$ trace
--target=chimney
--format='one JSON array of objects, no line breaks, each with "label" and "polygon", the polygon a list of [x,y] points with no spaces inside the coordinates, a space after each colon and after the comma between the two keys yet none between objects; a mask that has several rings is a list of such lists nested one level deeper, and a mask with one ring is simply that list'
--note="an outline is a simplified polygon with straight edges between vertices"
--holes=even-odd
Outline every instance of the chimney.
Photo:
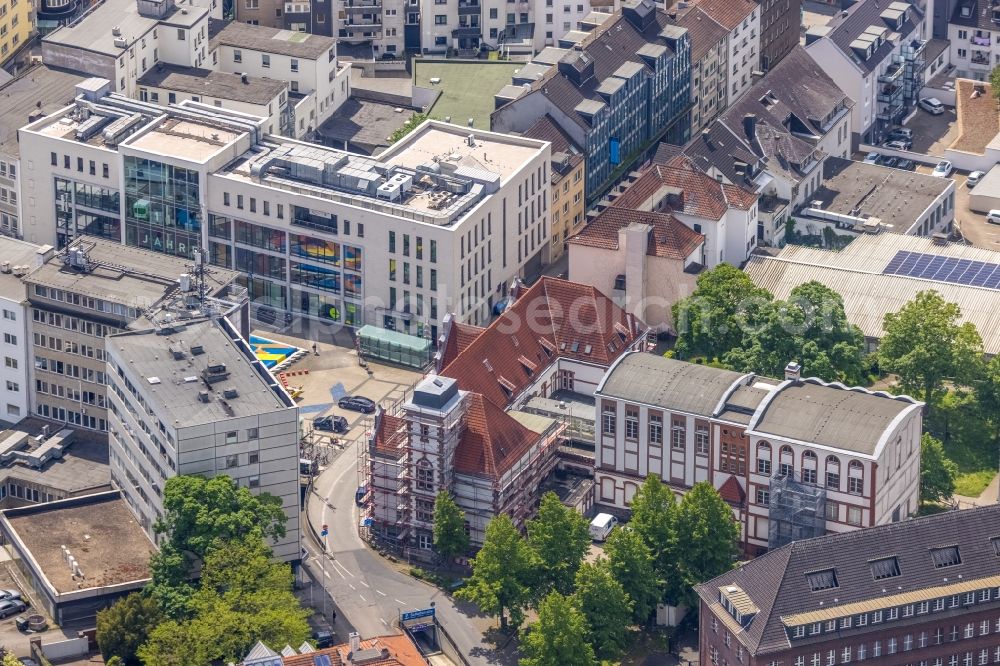
[{"label": "chimney", "polygon": [[357,653],[360,649],[360,636],[358,632],[351,632],[349,635],[349,645],[351,653]]},{"label": "chimney", "polygon": [[786,380],[797,381],[801,379],[801,365],[794,361],[787,363],[784,373]]},{"label": "chimney", "polygon": [[749,113],[744,116],[743,123],[744,131],[747,137],[752,140],[756,137],[756,129],[757,115]]}]

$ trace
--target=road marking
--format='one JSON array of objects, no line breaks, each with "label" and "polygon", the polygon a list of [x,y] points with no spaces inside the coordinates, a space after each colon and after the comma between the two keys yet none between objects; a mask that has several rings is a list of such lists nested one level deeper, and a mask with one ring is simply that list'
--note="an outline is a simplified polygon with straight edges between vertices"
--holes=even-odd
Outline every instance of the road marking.
[{"label": "road marking", "polygon": [[399,604],[403,606],[406,606],[407,604],[406,602],[402,601],[397,598],[394,598],[394,601]]},{"label": "road marking", "polygon": [[389,626],[385,619],[384,618],[380,618],[380,621],[387,627]]},{"label": "road marking", "polygon": [[360,583],[361,584],[368,588],[370,588],[370,586],[367,582],[363,581],[359,581]]},{"label": "road marking", "polygon": [[375,590],[377,594],[378,594],[384,597],[387,595],[383,592],[379,590]]},{"label": "road marking", "polygon": [[327,571],[323,570],[322,574],[323,572],[324,577],[329,577],[329,575]]},{"label": "road marking", "polygon": [[367,601],[363,595],[359,594],[359,596],[363,602],[367,602]]},{"label": "road marking", "polygon": [[356,576],[345,567],[335,560],[333,560],[334,566],[341,570],[345,573],[353,578]]},{"label": "road marking", "polygon": [[356,589],[354,585],[350,583],[348,583],[348,586],[353,590],[351,591],[356,591]]}]

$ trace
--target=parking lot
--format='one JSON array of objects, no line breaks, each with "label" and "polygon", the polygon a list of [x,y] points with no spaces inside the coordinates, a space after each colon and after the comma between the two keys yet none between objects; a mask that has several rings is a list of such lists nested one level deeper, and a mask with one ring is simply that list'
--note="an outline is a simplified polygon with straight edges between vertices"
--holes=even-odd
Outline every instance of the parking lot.
[{"label": "parking lot", "polygon": [[[42,636],[43,644],[53,641],[58,641],[70,637],[75,637],[75,631],[64,632],[59,628],[53,626],[52,620],[45,615],[44,611],[33,605],[30,596],[23,593],[23,589],[12,575],[9,568],[12,564],[8,561],[0,561],[0,589],[19,592],[28,607],[24,613],[16,613],[0,620],[0,645],[9,650],[19,657],[29,656],[29,641],[32,636]],[[49,626],[46,630],[39,632],[27,632],[19,630],[14,622],[16,618],[23,615],[34,615],[39,614],[44,616]]]},{"label": "parking lot", "polygon": [[951,145],[957,137],[957,130],[956,115],[954,107],[945,107],[945,112],[940,115],[933,115],[919,108],[903,125],[914,131],[912,151],[933,156],[943,156],[945,149]]}]

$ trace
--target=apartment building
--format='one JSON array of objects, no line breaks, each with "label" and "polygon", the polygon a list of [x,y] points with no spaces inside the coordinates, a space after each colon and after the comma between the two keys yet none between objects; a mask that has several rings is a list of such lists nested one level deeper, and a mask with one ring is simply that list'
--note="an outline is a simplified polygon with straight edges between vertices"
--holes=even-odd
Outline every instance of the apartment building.
[{"label": "apartment building", "polygon": [[790,52],[740,99],[685,146],[683,152],[698,169],[723,182],[735,184],[759,194],[757,242],[770,245],[783,245],[787,218],[802,204],[808,202],[823,182],[823,161],[827,155],[848,156],[851,151],[851,111],[854,103],[800,46]]},{"label": "apartment building", "polygon": [[957,511],[857,531],[797,541],[745,563],[695,588],[700,598],[699,647],[704,663],[766,665],[845,664],[849,663],[963,665],[1000,663],[1000,629],[996,561],[1000,548],[1000,506],[994,505]]},{"label": "apartment building", "polygon": [[825,26],[815,26],[806,33],[805,50],[845,94],[855,102],[851,127],[854,142],[878,143],[892,126],[899,123],[915,107],[924,79],[923,73],[926,66],[924,51],[931,33],[930,22],[922,6],[906,0],[895,0],[887,4],[876,0],[861,0],[831,18]]},{"label": "apartment building", "polygon": [[647,328],[592,287],[545,276],[526,291],[516,292],[506,310],[485,329],[449,320],[440,342],[435,374],[423,378],[407,401],[391,412],[378,411],[365,460],[369,492],[365,500],[365,516],[371,519],[374,533],[398,543],[417,556],[431,553],[434,497],[442,490],[449,490],[465,512],[473,548],[482,545],[487,521],[502,511],[520,525],[534,513],[542,481],[559,462],[558,446],[570,428],[566,405],[588,403],[604,370],[620,355],[644,345]]},{"label": "apartment building", "polygon": [[955,77],[984,81],[988,81],[991,70],[1000,63],[1000,6],[988,0],[960,0],[955,3],[947,27],[951,63],[956,66]]},{"label": "apartment building", "polygon": [[[151,311],[184,297],[183,286],[190,283],[197,266],[182,259],[151,251],[121,245],[120,241],[91,237],[75,239],[70,247],[56,254],[50,247],[23,279],[27,288],[29,352],[30,365],[27,388],[33,413],[49,420],[98,431],[107,431],[107,399],[106,336],[124,331]],[[218,268],[203,269],[205,289],[211,297],[228,297],[236,273]]]},{"label": "apartment building", "polygon": [[759,69],[760,47],[760,8],[757,2],[750,0],[699,0],[697,6],[715,21],[724,27],[728,32],[726,43],[728,67],[726,72],[728,81],[727,92],[727,104],[731,105],[743,95],[755,82],[754,72]]},{"label": "apartment building", "polygon": [[586,220],[584,161],[582,151],[551,117],[547,114],[524,133],[525,137],[551,143],[550,184],[551,218],[550,235],[550,260],[554,262],[563,255],[569,238],[577,233],[584,227]]},{"label": "apartment building", "polygon": [[26,289],[21,277],[34,267],[37,260],[46,250],[33,244],[5,237],[0,237],[0,335],[2,339],[0,345],[0,424],[14,425],[30,413],[29,396],[31,392],[28,376],[31,358],[28,352],[29,340],[27,324],[29,318]]},{"label": "apartment building", "polygon": [[[470,130],[441,122],[427,122],[375,159],[263,134],[264,119],[186,101],[168,110],[109,93],[99,81],[89,83],[77,104],[22,128],[22,150],[38,156],[23,176],[35,208],[26,233],[63,244],[78,234],[99,232],[124,244],[190,259],[201,246],[213,265],[242,271],[256,314],[275,319],[275,313],[358,327],[367,323],[419,335],[428,325],[433,336],[449,309],[465,321],[484,323],[512,280],[536,272],[549,261],[549,145],[543,141]],[[99,221],[80,216],[81,197],[87,206],[103,205]],[[129,125],[109,125],[124,114],[135,120]]]},{"label": "apartment building", "polygon": [[754,554],[798,539],[898,522],[914,514],[918,508],[919,472],[922,403],[907,397],[799,378],[799,365],[790,363],[783,381],[638,353],[626,355],[612,366],[595,391],[596,409],[600,421],[595,468],[598,504],[623,513],[646,475],[656,474],[679,495],[703,480],[711,483],[731,506],[741,526],[743,549]]},{"label": "apartment building", "polygon": [[558,48],[544,49],[527,68],[540,74],[530,81],[516,79],[495,98],[497,108],[491,115],[492,130],[524,132],[548,113],[585,153],[586,199],[592,203],[612,184],[613,175],[621,173],[640,155],[642,149],[666,137],[682,143],[689,130],[691,47],[687,30],[671,23],[668,15],[649,0],[637,0],[614,12],[588,32],[577,31],[566,36]]},{"label": "apartment building", "polygon": [[687,30],[691,41],[691,130],[694,135],[717,117],[728,105],[728,31],[719,23],[696,4],[676,19],[677,25]]},{"label": "apartment building", "polygon": [[5,0],[0,6],[0,66],[8,70],[18,59],[25,60],[23,48],[32,38],[36,32],[34,7],[30,0]]},{"label": "apartment building", "polygon": [[147,322],[150,327],[109,336],[107,348],[110,459],[113,484],[120,489],[142,527],[155,539],[151,526],[163,515],[163,488],[167,478],[185,474],[208,476],[226,474],[255,493],[267,493],[280,498],[287,518],[285,536],[275,543],[269,543],[277,560],[298,561],[300,556],[298,455],[299,451],[298,410],[294,402],[257,358],[234,324],[224,316],[179,320],[173,310],[167,307]]},{"label": "apartment building", "polygon": [[766,72],[777,64],[799,43],[802,8],[802,0],[757,0],[760,7],[760,70]]}]

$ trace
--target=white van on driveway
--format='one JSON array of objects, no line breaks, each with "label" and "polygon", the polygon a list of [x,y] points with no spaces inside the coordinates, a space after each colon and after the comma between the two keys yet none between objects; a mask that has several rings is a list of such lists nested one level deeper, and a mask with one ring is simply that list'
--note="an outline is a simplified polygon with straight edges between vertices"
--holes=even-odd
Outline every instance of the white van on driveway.
[{"label": "white van on driveway", "polygon": [[610,514],[604,513],[599,513],[591,522],[589,528],[589,534],[594,541],[601,542],[605,541],[614,527],[618,525],[618,521],[616,517]]}]

